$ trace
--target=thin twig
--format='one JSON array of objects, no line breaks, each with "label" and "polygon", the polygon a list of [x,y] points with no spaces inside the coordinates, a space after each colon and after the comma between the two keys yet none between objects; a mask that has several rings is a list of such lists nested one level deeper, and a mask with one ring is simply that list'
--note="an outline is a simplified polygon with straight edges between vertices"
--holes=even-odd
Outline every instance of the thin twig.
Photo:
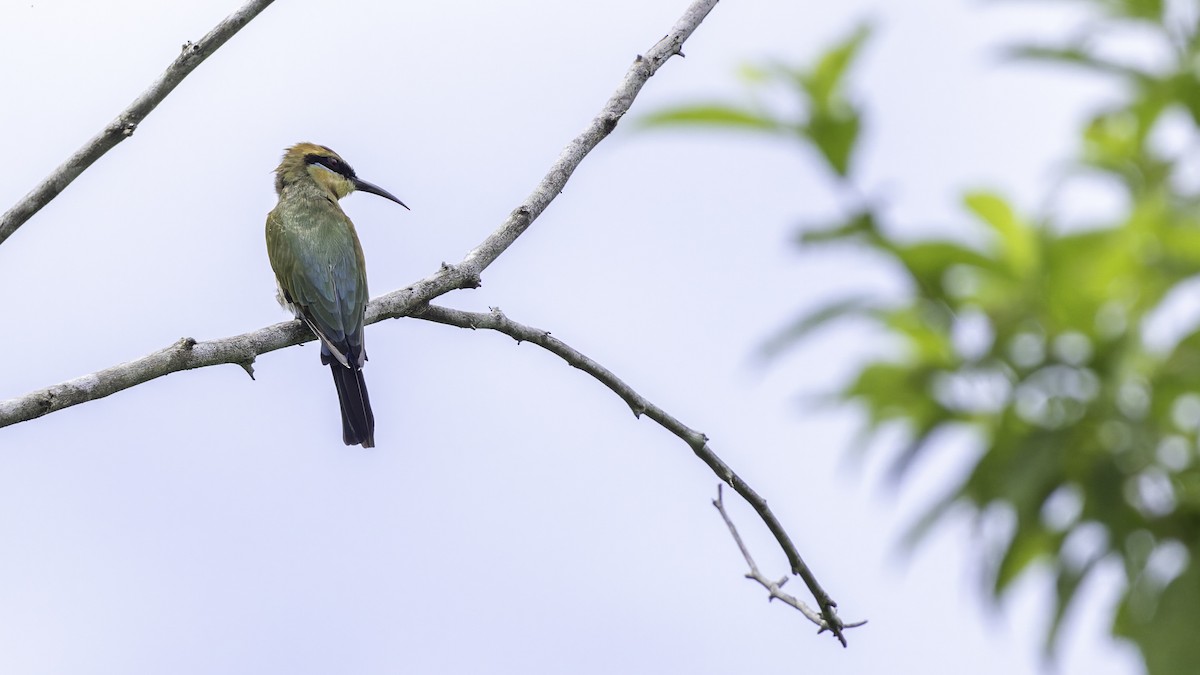
[{"label": "thin twig", "polygon": [[133,134],[139,124],[193,70],[270,4],[274,0],[250,0],[240,9],[227,17],[196,43],[188,42],[182,46],[181,53],[158,79],[101,131],[65,161],[31,191],[0,217],[0,243],[2,243],[32,216],[51,201],[85,170],[116,145]]},{"label": "thin twig", "polygon": [[[566,147],[533,191],[490,236],[469,252],[458,265],[443,264],[439,271],[406,287],[375,298],[367,308],[367,323],[402,317],[435,298],[452,290],[479,287],[481,273],[518,238],[562,190],[573,172],[588,153],[613,130],[618,120],[627,112],[644,84],[669,58],[675,54],[716,4],[717,0],[695,0],[670,31],[643,56],[636,57],[621,83],[599,114]],[[256,356],[314,339],[311,333],[296,320],[266,327],[240,335],[205,342],[185,338],[171,346],[141,358],[0,402],[0,427],[33,419],[77,404],[101,398],[173,372],[221,364],[237,364],[249,370]]]},{"label": "thin twig", "polygon": [[707,436],[687,426],[642,396],[605,367],[544,331],[515,322],[494,307],[490,313],[469,312],[431,305],[413,314],[415,317],[462,328],[494,330],[505,334],[520,342],[531,342],[560,357],[570,365],[593,376],[627,403],[637,417],[645,415],[684,441],[703,462],[723,481],[728,484],[754,508],[786,554],[793,573],[801,577],[821,609],[818,618],[822,626],[831,631],[845,645],[846,641],[842,631],[844,625],[837,615],[836,604],[821,586],[796,549],[789,536],[764,500],[709,447]]},{"label": "thin twig", "polygon": [[[739,533],[724,507],[722,485],[718,484],[718,497],[712,503],[722,517],[750,569],[745,577],[755,581],[767,589],[769,593],[768,600],[778,599],[797,610],[819,628],[818,634],[831,629],[827,621],[819,614],[795,597],[780,590],[790,578],[785,576],[777,581],[765,577],[760,571]],[[863,621],[843,624],[842,628],[854,628],[867,624]],[[847,643],[843,635],[835,632],[844,648]]]}]

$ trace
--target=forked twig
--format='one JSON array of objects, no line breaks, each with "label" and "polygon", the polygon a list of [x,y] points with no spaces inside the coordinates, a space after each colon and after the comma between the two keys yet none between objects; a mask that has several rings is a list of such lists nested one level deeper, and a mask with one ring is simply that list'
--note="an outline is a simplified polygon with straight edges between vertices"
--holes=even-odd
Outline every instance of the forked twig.
[{"label": "forked twig", "polygon": [[790,577],[785,576],[776,581],[770,579],[761,573],[739,533],[724,507],[722,484],[718,484],[718,496],[712,503],[723,519],[750,569],[744,577],[754,580],[768,590],[768,601],[778,599],[796,609],[819,628],[818,634],[828,630],[833,632],[844,647],[848,644],[840,629],[855,628],[866,624],[867,620],[851,623],[840,623],[839,628],[832,628],[822,615],[809,607],[801,600],[781,590]]}]

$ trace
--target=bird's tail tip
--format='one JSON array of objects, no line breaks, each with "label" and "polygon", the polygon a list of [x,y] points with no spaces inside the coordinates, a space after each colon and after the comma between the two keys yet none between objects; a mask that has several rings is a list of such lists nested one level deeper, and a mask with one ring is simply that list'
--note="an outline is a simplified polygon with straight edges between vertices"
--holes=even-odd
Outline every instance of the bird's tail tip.
[{"label": "bird's tail tip", "polygon": [[343,439],[346,446],[360,445],[364,448],[371,448],[375,447],[374,436],[374,419],[365,382],[361,370],[354,368],[348,368],[335,361],[329,363],[338,392],[343,426]]}]

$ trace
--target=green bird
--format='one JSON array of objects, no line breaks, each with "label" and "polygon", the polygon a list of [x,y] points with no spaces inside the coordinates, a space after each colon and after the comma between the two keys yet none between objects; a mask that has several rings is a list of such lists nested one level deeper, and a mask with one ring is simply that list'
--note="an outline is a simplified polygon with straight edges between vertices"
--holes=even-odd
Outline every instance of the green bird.
[{"label": "green bird", "polygon": [[369,298],[364,256],[354,225],[337,202],[355,190],[373,193],[408,208],[398,198],[381,188],[357,177],[354,171],[333,149],[310,143],[300,143],[287,149],[275,173],[275,187],[279,198],[276,206],[268,215],[266,223],[267,252],[277,280],[279,302],[312,330],[321,342],[321,362],[331,368],[340,401],[344,444],[374,447],[374,419],[361,369],[367,359],[364,344],[365,311]]}]

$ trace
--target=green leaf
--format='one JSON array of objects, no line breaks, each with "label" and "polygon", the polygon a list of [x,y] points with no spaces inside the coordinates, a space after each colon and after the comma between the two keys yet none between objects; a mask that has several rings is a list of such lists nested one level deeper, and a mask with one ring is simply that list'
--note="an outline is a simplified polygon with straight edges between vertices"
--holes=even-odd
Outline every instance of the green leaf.
[{"label": "green leaf", "polygon": [[856,146],[861,122],[858,113],[846,107],[835,112],[823,110],[814,111],[804,129],[804,133],[813,143],[831,168],[840,176],[845,176],[849,173],[852,154]]},{"label": "green leaf", "polygon": [[996,570],[993,589],[994,594],[999,595],[1008,588],[1012,581],[1031,564],[1051,554],[1060,535],[1048,532],[1042,526],[1019,524],[1017,530],[1005,551]]},{"label": "green leaf", "polygon": [[1102,555],[1097,554],[1088,559],[1077,569],[1066,566],[1060,559],[1056,578],[1056,589],[1057,601],[1054,608],[1050,626],[1044,642],[1044,650],[1048,656],[1053,656],[1054,650],[1063,621],[1075,598],[1078,590],[1084,580],[1099,561],[1103,559]]},{"label": "green leaf", "polygon": [[795,78],[808,98],[808,121],[802,125],[802,131],[814,145],[832,169],[840,176],[848,176],[853,151],[856,146],[861,126],[861,113],[847,101],[842,93],[844,79],[871,32],[870,25],[862,24],[846,38],[824,53],[811,71],[795,73]]},{"label": "green leaf", "polygon": [[913,431],[911,437],[900,452],[889,465],[886,472],[886,479],[891,482],[897,484],[903,480],[917,459],[929,446],[937,431],[943,428],[944,424],[953,418],[948,411],[938,409],[934,418],[921,424],[921,428]]},{"label": "green leaf", "polygon": [[1194,675],[1200,660],[1200,621],[1200,560],[1200,547],[1194,544],[1189,550],[1190,562],[1182,573],[1157,594],[1157,598],[1146,603],[1133,603],[1128,592],[1119,609],[1114,624],[1114,632],[1134,640],[1143,654],[1149,675]]},{"label": "green leaf", "polygon": [[703,103],[663,109],[646,115],[637,120],[636,125],[640,128],[700,127],[745,130],[776,133],[785,129],[785,125],[767,114],[733,104],[717,103]]},{"label": "green leaf", "polygon": [[912,381],[920,387],[915,393],[923,400],[929,400],[930,392],[926,389],[927,379],[932,373],[916,373],[920,370],[952,369],[961,365],[953,345],[951,334],[953,316],[945,304],[931,300],[920,300],[912,304],[891,310],[881,315],[884,325],[895,335],[902,338],[907,351],[908,364],[914,375],[921,375],[922,379]]},{"label": "green leaf", "polygon": [[860,211],[852,215],[842,222],[832,226],[802,226],[796,236],[796,242],[802,245],[836,242],[849,239],[857,239],[864,236],[873,241],[878,237],[878,233],[874,214],[870,211]]},{"label": "green leaf", "polygon": [[820,108],[828,107],[838,99],[844,77],[873,31],[869,23],[865,23],[860,25],[844,39],[836,44],[822,55],[815,66],[810,71],[799,76],[800,83],[810,96],[815,107]]},{"label": "green leaf", "polygon": [[1152,79],[1150,74],[1135,67],[1095,55],[1080,47],[1067,47],[1061,48],[1037,45],[1019,45],[1005,49],[1002,55],[1013,60],[1040,61],[1084,68],[1100,74],[1116,75],[1138,81]]},{"label": "green leaf", "polygon": [[893,245],[893,253],[918,286],[922,294],[933,299],[945,299],[954,296],[956,289],[946,288],[947,274],[952,267],[964,266],[981,270],[993,270],[1000,266],[996,262],[984,254],[957,243],[945,240],[933,240],[901,245]]},{"label": "green leaf", "polygon": [[915,549],[916,545],[931,533],[936,524],[946,519],[954,513],[956,508],[962,512],[965,501],[961,490],[956,488],[940,498],[919,517],[913,524],[909,526],[899,540],[898,548],[905,552]]},{"label": "green leaf", "polygon": [[856,400],[865,405],[870,419],[869,424],[875,427],[890,419],[906,419],[919,408],[927,407],[930,403],[925,399],[913,396],[912,391],[924,389],[925,374],[915,371],[907,365],[880,361],[869,364],[860,371],[855,379],[842,393],[845,399]]},{"label": "green leaf", "polygon": [[774,359],[787,349],[794,346],[813,331],[835,320],[847,317],[869,315],[882,308],[881,304],[870,298],[859,296],[844,299],[830,303],[819,309],[803,315],[790,325],[779,331],[759,348],[759,356],[765,360]]},{"label": "green leaf", "polygon": [[751,85],[761,85],[770,82],[778,76],[777,69],[748,63],[739,65],[737,72],[738,78]]},{"label": "green leaf", "polygon": [[1000,238],[1001,249],[1012,271],[1019,277],[1024,277],[1033,270],[1038,261],[1037,233],[1032,227],[1018,218],[1008,203],[996,194],[988,192],[978,191],[968,193],[964,199],[965,206],[980,219],[994,229]]},{"label": "green leaf", "polygon": [[1103,4],[1113,16],[1146,20],[1156,22],[1162,20],[1164,9],[1164,0],[1104,0]]},{"label": "green leaf", "polygon": [[1195,72],[1190,70],[1178,72],[1171,82],[1174,92],[1173,98],[1183,103],[1191,116],[1194,124],[1200,125],[1200,80]]}]

